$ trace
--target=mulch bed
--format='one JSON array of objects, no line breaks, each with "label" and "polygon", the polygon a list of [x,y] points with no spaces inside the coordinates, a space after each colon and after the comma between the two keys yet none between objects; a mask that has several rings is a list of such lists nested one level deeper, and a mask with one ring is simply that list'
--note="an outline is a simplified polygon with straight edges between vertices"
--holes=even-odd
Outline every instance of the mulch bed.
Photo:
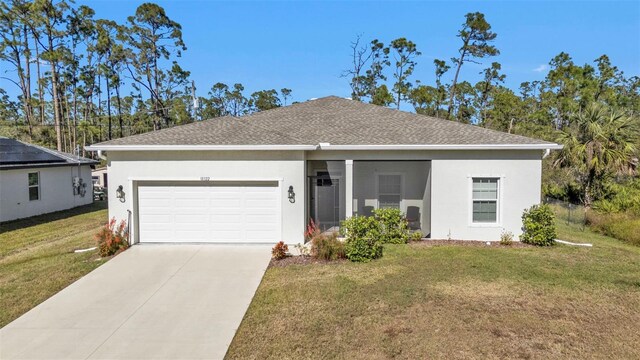
[{"label": "mulch bed", "polygon": [[[425,239],[427,240],[411,241],[407,245],[414,246],[425,247],[448,246],[488,247],[497,248],[527,248],[534,247],[533,245],[527,244],[521,242],[515,241],[510,245],[503,245],[496,241],[489,242],[488,245],[486,241],[468,240],[437,240]],[[349,261],[345,259],[333,260],[327,260],[317,259],[310,256],[296,256],[290,255],[283,259],[279,260],[271,259],[268,267],[285,267],[291,265],[331,264],[337,264]]]},{"label": "mulch bed", "polygon": [[526,248],[533,247],[533,245],[527,244],[517,241],[513,241],[511,245],[503,245],[496,241],[486,242],[487,241],[465,240],[437,240],[425,239],[427,240],[414,241],[410,241],[408,245],[415,246],[463,246],[477,247],[510,248]]},{"label": "mulch bed", "polygon": [[349,261],[345,259],[335,260],[327,260],[317,259],[310,256],[287,256],[286,258],[279,260],[271,259],[268,267],[283,267],[291,265],[299,265],[322,264],[336,264]]}]

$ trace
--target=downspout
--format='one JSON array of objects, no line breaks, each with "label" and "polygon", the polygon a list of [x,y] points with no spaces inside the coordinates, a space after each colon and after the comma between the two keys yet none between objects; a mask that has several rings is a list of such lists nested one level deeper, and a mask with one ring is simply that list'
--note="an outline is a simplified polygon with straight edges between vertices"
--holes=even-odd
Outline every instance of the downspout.
[{"label": "downspout", "polygon": [[103,155],[102,150],[97,150],[97,155],[100,159],[105,160],[107,160],[106,156]]},{"label": "downspout", "polygon": [[542,159],[544,159],[549,155],[551,150],[549,149],[545,149],[543,154]]}]

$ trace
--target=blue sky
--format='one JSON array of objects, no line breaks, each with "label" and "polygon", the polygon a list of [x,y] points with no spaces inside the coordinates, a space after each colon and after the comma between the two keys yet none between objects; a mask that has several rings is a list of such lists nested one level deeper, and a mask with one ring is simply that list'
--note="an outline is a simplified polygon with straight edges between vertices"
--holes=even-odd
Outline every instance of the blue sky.
[{"label": "blue sky", "polygon": [[[249,93],[256,90],[287,87],[293,89],[293,99],[299,101],[331,94],[345,97],[350,95],[348,80],[340,77],[340,72],[349,66],[349,45],[358,33],[365,39],[378,38],[386,43],[398,37],[405,37],[415,42],[423,55],[419,57],[414,77],[427,84],[433,84],[433,58],[449,59],[457,54],[461,41],[455,36],[467,12],[482,11],[498,36],[495,44],[501,51],[501,56],[484,60],[482,65],[467,64],[462,68],[461,80],[477,81],[479,72],[493,61],[500,61],[507,76],[507,85],[515,88],[523,81],[543,79],[549,59],[562,51],[568,52],[578,64],[590,63],[602,54],[609,55],[613,63],[628,75],[640,75],[640,1],[626,2],[531,1],[451,2],[371,2],[359,1],[309,2],[245,2],[179,1],[157,1],[164,8],[170,17],[182,25],[184,40],[188,48],[179,63],[191,72],[201,97],[216,82],[243,83]],[[89,5],[96,10],[96,18],[108,18],[123,22],[141,2],[133,1],[94,0],[76,2]]]}]

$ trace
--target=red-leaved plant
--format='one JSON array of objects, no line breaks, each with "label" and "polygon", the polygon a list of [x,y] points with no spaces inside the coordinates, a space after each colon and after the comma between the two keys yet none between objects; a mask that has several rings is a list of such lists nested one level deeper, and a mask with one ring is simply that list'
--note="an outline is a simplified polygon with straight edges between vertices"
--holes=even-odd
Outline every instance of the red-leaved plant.
[{"label": "red-leaved plant", "polygon": [[272,249],[272,257],[277,260],[279,260],[284,259],[287,255],[288,250],[288,246],[282,241],[279,241]]},{"label": "red-leaved plant", "polygon": [[311,219],[308,225],[304,234],[305,243],[309,243],[312,239],[321,234],[321,231],[319,227],[314,221],[315,220]]},{"label": "red-leaved plant", "polygon": [[122,220],[116,227],[116,219],[112,218],[105,226],[101,228],[95,236],[100,255],[104,257],[120,253],[129,247],[128,238],[128,230],[126,221]]}]

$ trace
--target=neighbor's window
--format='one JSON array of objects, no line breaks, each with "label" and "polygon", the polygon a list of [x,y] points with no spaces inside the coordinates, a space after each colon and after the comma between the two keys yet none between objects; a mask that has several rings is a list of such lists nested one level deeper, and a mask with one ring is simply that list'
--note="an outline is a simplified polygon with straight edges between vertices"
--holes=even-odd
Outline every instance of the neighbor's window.
[{"label": "neighbor's window", "polygon": [[378,196],[379,208],[394,208],[399,209],[402,195],[402,179],[401,175],[384,175],[380,174],[382,175],[378,175]]},{"label": "neighbor's window", "polygon": [[39,172],[35,172],[31,173],[28,173],[28,180],[29,200],[31,201],[35,200],[39,200],[40,196],[39,195]]},{"label": "neighbor's window", "polygon": [[498,200],[499,182],[499,178],[473,178],[473,192],[472,196],[473,200],[473,223],[497,223],[497,218]]}]

